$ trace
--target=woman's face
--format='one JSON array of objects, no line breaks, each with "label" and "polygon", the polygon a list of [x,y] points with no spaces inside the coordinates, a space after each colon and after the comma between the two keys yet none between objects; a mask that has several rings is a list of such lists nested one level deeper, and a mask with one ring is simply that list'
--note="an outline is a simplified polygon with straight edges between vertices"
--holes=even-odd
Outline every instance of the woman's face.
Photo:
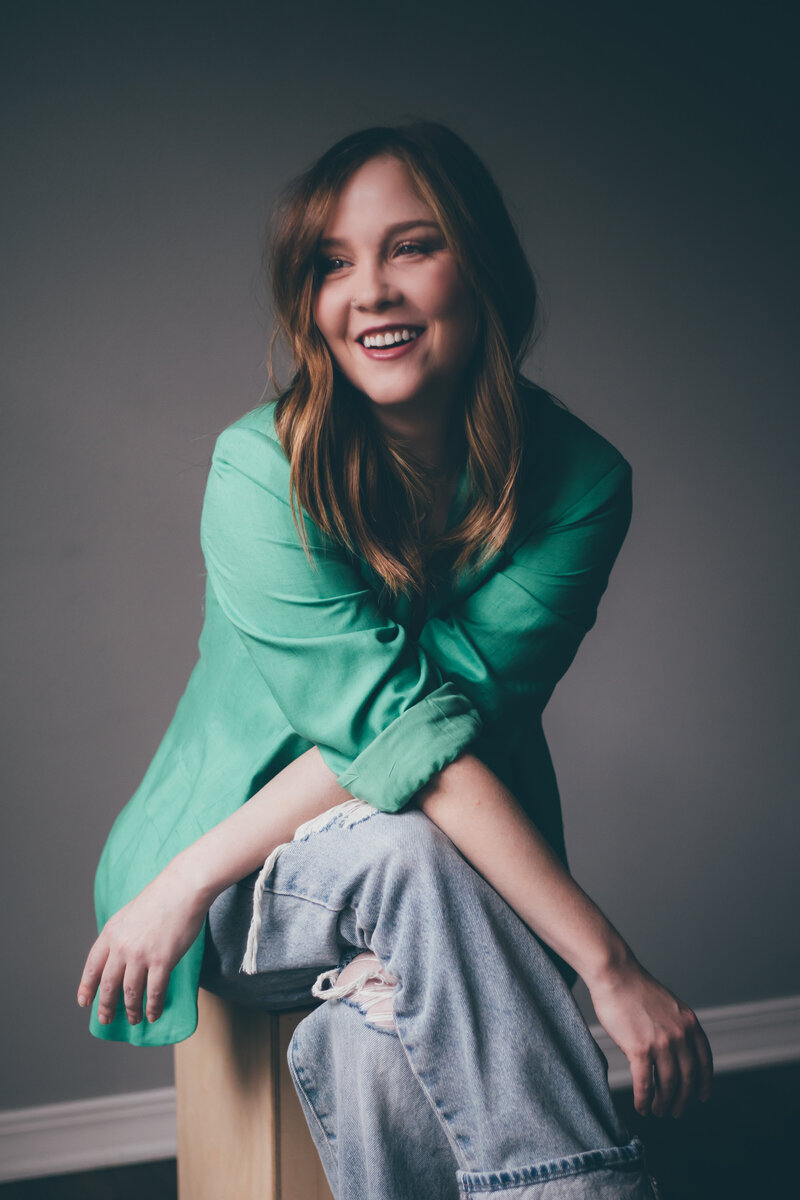
[{"label": "woman's face", "polygon": [[[395,157],[384,156],[367,161],[346,181],[319,243],[320,277],[313,315],[338,367],[350,382],[378,406],[409,406],[429,413],[431,406],[449,406],[475,345],[477,307],[431,209],[416,191],[406,167]],[[388,345],[364,345],[364,335],[372,332],[393,333],[400,340]]]}]

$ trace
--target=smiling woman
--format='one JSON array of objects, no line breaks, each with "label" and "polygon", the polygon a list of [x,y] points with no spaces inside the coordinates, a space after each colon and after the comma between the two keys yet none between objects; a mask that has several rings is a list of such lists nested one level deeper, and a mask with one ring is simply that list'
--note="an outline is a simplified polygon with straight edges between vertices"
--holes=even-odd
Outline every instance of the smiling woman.
[{"label": "smiling woman", "polygon": [[[394,157],[380,156],[361,166],[341,191],[322,240],[321,278],[313,316],[340,370],[356,388],[371,398],[377,418],[385,428],[405,437],[421,456],[432,455],[435,463],[441,456],[441,447],[431,443],[428,430],[438,426],[443,435],[452,423],[452,413],[477,337],[477,300],[428,204],[421,197],[406,167]],[[414,231],[421,237],[416,243],[407,236]],[[391,336],[391,346],[386,348],[386,335]]]},{"label": "smiling woman", "polygon": [[[558,790],[542,728],[542,711],[590,628],[631,518],[631,470],[622,453],[519,372],[537,314],[533,276],[499,191],[482,162],[455,133],[436,123],[361,130],[335,144],[291,185],[276,209],[269,262],[277,320],[269,364],[277,396],[236,419],[216,439],[199,530],[207,569],[205,618],[198,662],[147,773],[108,836],[94,885],[99,935],[89,953],[78,990],[95,1036],[149,1045],[181,1041],[196,1028],[198,986],[264,1010],[321,1004],[299,1024],[288,1051],[292,1077],[336,1200],[424,1200],[498,1191],[510,1200],[653,1200],[642,1144],[618,1118],[608,1089],[607,1065],[569,989],[582,975],[601,1024],[629,1058],[638,1111],[679,1116],[693,1096],[708,1097],[713,1066],[708,1041],[693,1012],[650,974],[568,871]],[[282,334],[293,353],[293,377],[282,387],[272,371],[272,350]]]},{"label": "smiling woman", "polygon": [[[334,146],[288,189],[276,209],[269,266],[278,319],[272,343],[284,333],[295,350],[296,375],[277,415],[284,445],[292,447],[292,490],[315,523],[365,560],[389,600],[411,592],[414,611],[421,611],[440,568],[460,574],[470,561],[490,559],[509,537],[518,513],[528,411],[518,400],[516,369],[532,336],[536,311],[536,284],[499,191],[484,165],[463,141],[443,126],[421,121],[401,131],[384,127],[363,131]],[[465,487],[470,500],[452,529],[447,520],[455,497]],[[401,334],[403,348],[386,350],[386,330]],[[369,333],[384,338],[383,346],[363,343]]]}]

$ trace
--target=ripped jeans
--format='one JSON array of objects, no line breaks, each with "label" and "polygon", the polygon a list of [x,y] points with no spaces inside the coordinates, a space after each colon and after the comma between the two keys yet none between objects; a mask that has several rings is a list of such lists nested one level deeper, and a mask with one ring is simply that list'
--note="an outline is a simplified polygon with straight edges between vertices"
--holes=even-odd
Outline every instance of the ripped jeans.
[{"label": "ripped jeans", "polygon": [[359,990],[324,1001],[300,1022],[289,1044],[288,1066],[335,1200],[457,1200],[497,1192],[506,1200],[653,1200],[659,1193],[646,1167],[644,1145],[621,1124],[608,1088],[607,1061],[591,1035],[569,987],[538,938],[425,814],[413,807],[392,815],[350,800],[297,830],[296,838],[271,857],[256,896],[257,941],[250,939],[252,974],[242,973],[257,872],[218,895],[209,912],[201,986],[235,1002],[271,1011],[310,1006],[315,982],[320,996],[335,985],[337,972],[366,951],[375,956],[392,991],[393,1020],[375,1015]]}]

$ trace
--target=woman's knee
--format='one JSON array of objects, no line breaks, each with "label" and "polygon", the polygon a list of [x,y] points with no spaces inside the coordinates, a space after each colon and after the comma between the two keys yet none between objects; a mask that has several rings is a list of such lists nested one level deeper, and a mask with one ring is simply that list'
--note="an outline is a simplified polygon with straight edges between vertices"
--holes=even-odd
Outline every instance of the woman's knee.
[{"label": "woman's knee", "polygon": [[[299,1022],[290,1039],[287,1052],[287,1059],[294,1074],[321,1087],[320,1072],[325,1075],[325,1087],[330,1087],[341,1071],[345,1078],[372,1076],[391,1049],[388,1043],[397,1040],[396,1029],[374,1027],[354,1003],[330,1001],[321,1004]],[[389,1033],[391,1037],[379,1035]]]},{"label": "woman's knee", "polygon": [[381,1031],[396,1032],[393,1008],[394,993],[399,981],[380,961],[372,950],[357,954],[342,970],[323,973],[317,980],[311,994],[334,1004],[343,1001],[357,1007],[368,1024]]},{"label": "woman's knee", "polygon": [[386,819],[373,828],[372,863],[380,871],[390,870],[404,877],[412,877],[423,873],[427,879],[440,872],[473,870],[449,837],[424,813],[416,807],[407,807],[396,814],[384,814]]}]

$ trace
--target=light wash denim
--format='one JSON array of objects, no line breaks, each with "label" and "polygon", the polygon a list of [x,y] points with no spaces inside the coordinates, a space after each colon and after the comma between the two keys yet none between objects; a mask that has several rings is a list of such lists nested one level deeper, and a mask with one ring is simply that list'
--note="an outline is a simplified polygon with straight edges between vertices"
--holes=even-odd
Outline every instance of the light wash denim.
[{"label": "light wash denim", "polygon": [[506,1200],[651,1200],[659,1194],[646,1166],[643,1144],[620,1122],[607,1084],[607,1060],[592,1037],[570,989],[541,942],[494,889],[468,863],[445,834],[418,808],[391,814],[372,809],[356,821],[342,816],[345,805],[330,811],[324,826],[288,844],[277,858],[264,888],[255,975],[239,971],[250,923],[255,873],[223,892],[211,905],[201,986],[239,1003],[271,1010],[311,1006],[311,988],[321,973],[347,964],[358,954],[371,949],[397,982],[393,1002],[396,1028],[373,1026],[352,997],[324,1001],[296,1027],[287,1058],[300,1101],[335,1200],[459,1200],[498,1192]]}]

